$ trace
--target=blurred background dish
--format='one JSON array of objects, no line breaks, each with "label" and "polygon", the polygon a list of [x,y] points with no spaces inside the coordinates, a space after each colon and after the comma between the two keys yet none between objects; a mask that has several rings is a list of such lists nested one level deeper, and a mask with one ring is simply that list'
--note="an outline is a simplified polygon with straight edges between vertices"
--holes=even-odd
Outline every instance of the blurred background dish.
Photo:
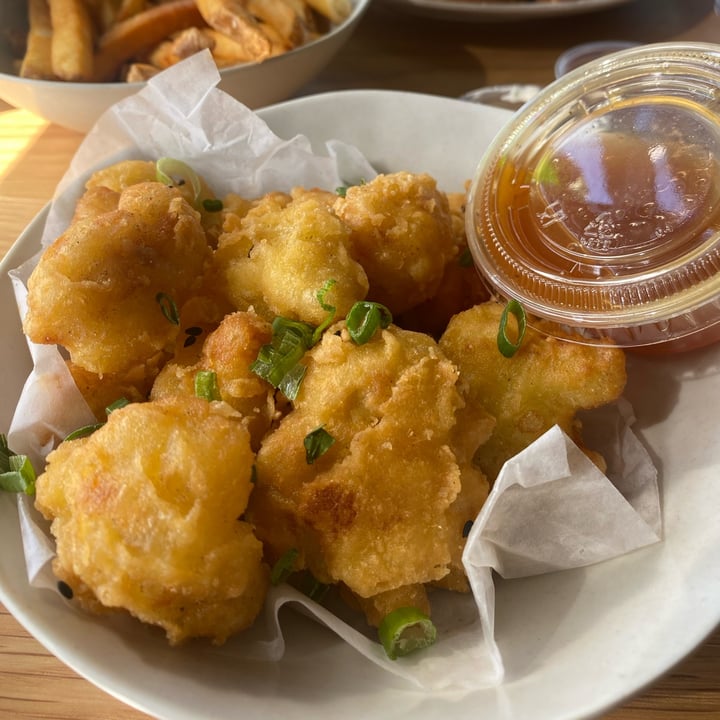
[{"label": "blurred background dish", "polygon": [[618,51],[629,49],[638,45],[638,43],[630,41],[608,40],[602,41],[585,43],[571,47],[560,55],[555,63],[554,70],[555,77],[559,78],[572,70],[593,60]]},{"label": "blurred background dish", "polygon": [[[3,1],[0,5],[0,98],[11,105],[33,112],[51,122],[73,130],[87,132],[103,112],[112,105],[142,88],[146,82],[71,82],[22,78],[17,75],[15,65],[17,61],[11,43],[12,29],[25,27],[25,2],[7,3]],[[353,10],[345,20],[314,40],[284,53],[259,62],[245,63],[221,69],[219,87],[249,107],[254,109],[281,101],[290,97],[328,65],[338,50],[346,43],[369,4],[371,0],[350,0]]]},{"label": "blurred background dish", "polygon": [[627,3],[634,0],[516,0],[507,0],[495,2],[485,2],[481,0],[387,0],[385,1],[418,14],[429,15],[446,19],[471,20],[486,22],[510,21],[573,15],[596,11]]}]

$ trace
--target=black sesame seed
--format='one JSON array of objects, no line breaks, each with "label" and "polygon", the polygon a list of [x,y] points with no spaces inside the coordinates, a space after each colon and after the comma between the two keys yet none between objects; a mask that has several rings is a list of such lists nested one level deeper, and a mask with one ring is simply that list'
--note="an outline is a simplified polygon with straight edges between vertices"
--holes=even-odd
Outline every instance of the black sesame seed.
[{"label": "black sesame seed", "polygon": [[58,590],[62,596],[69,600],[73,598],[74,594],[72,588],[68,584],[63,581],[58,581],[57,586]]}]

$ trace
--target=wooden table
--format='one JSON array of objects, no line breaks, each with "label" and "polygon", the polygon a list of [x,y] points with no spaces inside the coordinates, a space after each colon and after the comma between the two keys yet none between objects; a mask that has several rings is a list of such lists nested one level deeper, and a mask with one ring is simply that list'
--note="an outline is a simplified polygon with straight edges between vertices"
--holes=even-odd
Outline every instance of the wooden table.
[{"label": "wooden table", "polygon": [[[713,0],[640,0],[602,12],[547,21],[488,24],[446,21],[409,15],[383,4],[384,0],[376,0],[347,47],[340,52],[331,66],[303,91],[309,93],[342,88],[386,88],[456,96],[477,86],[507,83],[544,84],[552,80],[554,59],[564,50],[578,43],[604,39],[621,39],[642,42],[656,42],[679,39],[720,42],[720,19],[712,11]],[[71,671],[41,647],[0,605],[0,719],[138,720],[146,716],[116,701]],[[30,114],[0,104],[0,256],[4,254],[26,224],[47,201],[83,136],[49,124]],[[687,659],[633,700],[605,716],[605,720],[718,720],[720,716],[720,629]]]}]

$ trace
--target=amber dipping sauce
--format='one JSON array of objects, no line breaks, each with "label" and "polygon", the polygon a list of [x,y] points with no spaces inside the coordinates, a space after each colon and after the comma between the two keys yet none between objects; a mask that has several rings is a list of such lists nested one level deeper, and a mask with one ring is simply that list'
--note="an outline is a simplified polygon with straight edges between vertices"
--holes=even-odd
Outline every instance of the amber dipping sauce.
[{"label": "amber dipping sauce", "polygon": [[[468,235],[476,264],[501,296],[517,298],[529,312],[578,332],[587,343],[610,338],[622,347],[649,347],[662,351],[685,350],[720,339],[720,55],[714,68],[718,79],[693,84],[684,65],[681,77],[658,80],[657,62],[649,67],[651,82],[629,61],[622,65],[616,87],[610,82],[612,62],[598,61],[602,70],[593,86],[592,71],[580,69],[556,82],[518,115],[504,137],[497,139],[480,166],[469,195]],[[563,81],[576,96],[563,99]],[[641,49],[616,54],[620,57],[647,52]]]}]

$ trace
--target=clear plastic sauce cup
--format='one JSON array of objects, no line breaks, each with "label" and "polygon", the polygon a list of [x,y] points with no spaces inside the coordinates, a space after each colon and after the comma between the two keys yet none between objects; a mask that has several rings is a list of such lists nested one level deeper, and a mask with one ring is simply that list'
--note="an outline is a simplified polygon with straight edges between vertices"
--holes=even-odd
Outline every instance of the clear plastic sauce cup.
[{"label": "clear plastic sauce cup", "polygon": [[667,43],[634,48],[597,59],[556,80],[516,113],[482,158],[468,196],[467,230],[471,251],[477,266],[498,296],[517,299],[530,315],[553,321],[586,343],[612,341],[621,346],[673,351],[698,347],[720,339],[720,45]]}]

